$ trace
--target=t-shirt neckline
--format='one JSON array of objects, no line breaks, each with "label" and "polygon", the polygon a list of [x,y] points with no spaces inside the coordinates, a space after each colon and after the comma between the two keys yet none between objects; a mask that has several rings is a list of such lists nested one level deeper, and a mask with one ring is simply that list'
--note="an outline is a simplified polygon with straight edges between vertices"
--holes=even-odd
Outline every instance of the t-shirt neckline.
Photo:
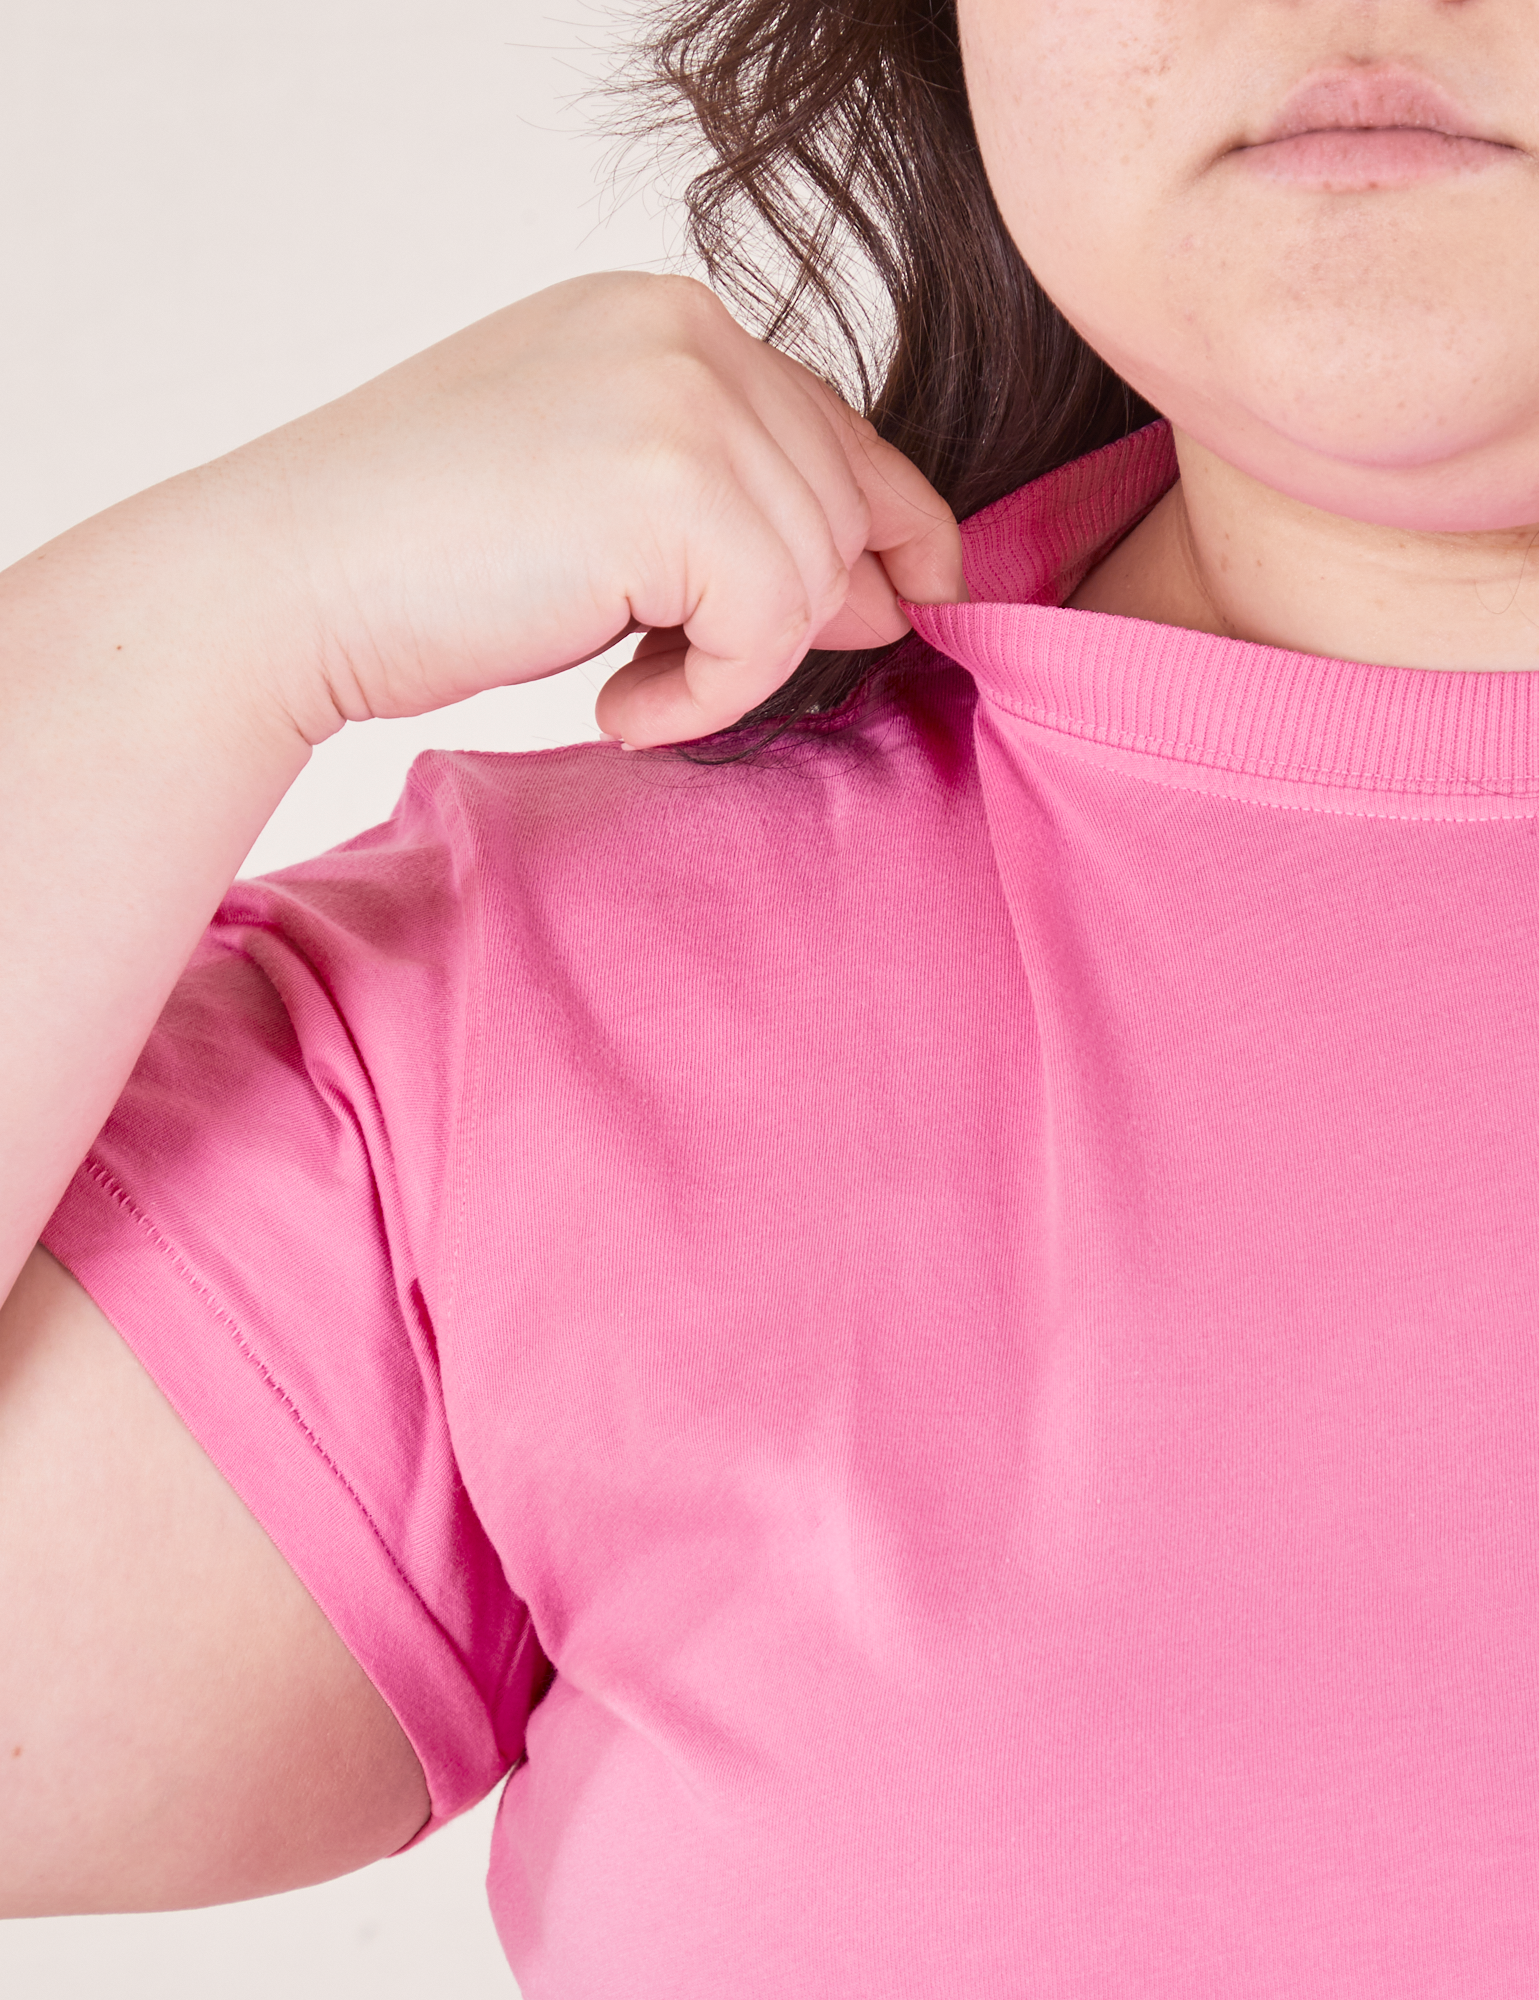
[{"label": "t-shirt neckline", "polygon": [[962,527],[970,603],[905,607],[920,637],[971,672],[986,707],[1053,746],[1150,781],[1269,804],[1390,817],[1480,819],[1539,814],[1539,671],[1404,668],[1325,658],[1131,618],[1065,608],[1064,603],[1092,567],[1172,486],[1178,472],[1169,425],[1162,420],[1049,474],[972,516]]}]

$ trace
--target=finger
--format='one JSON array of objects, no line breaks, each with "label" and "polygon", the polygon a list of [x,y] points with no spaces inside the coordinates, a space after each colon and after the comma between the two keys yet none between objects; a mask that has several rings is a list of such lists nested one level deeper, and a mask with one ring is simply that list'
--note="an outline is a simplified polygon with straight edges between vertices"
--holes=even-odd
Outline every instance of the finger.
[{"label": "finger", "polygon": [[743,488],[795,561],[805,584],[815,630],[834,616],[845,602],[853,572],[866,550],[871,513],[847,455],[825,413],[788,384],[790,394],[756,399],[756,421],[740,427],[731,442],[731,464]]},{"label": "finger", "polygon": [[731,726],[776,690],[788,675],[776,675],[769,686],[751,690],[736,662],[725,662],[690,644],[677,629],[662,646],[636,655],[606,680],[594,708],[599,730],[633,748],[650,748],[699,740]]},{"label": "finger", "polygon": [[791,361],[804,393],[817,401],[828,420],[864,498],[869,517],[864,546],[877,553],[898,594],[913,602],[966,601],[960,532],[951,509],[917,467],[807,369]]},{"label": "finger", "polygon": [[867,539],[899,596],[918,603],[967,601],[960,531],[951,510],[914,464],[860,419],[845,428],[852,465],[870,509],[871,525]]},{"label": "finger", "polygon": [[[802,372],[780,367],[758,371],[742,385],[763,429],[756,436],[750,433],[740,441],[745,451],[744,475],[792,548],[798,545],[799,517],[780,512],[779,497],[802,504],[808,491],[822,513],[843,567],[849,571],[869,545],[870,507],[843,436],[844,420],[852,416],[825,387]],[[780,458],[793,467],[797,478],[788,484],[777,470]]]},{"label": "finger", "polygon": [[599,727],[640,746],[694,739],[730,725],[780,687],[804,655],[828,604],[843,602],[843,590],[814,611],[801,564],[753,500],[734,480],[718,491],[680,549],[662,551],[662,573],[650,587],[643,582],[631,595],[633,617],[651,629],[682,626],[688,648],[677,658],[645,643],[640,655],[606,684],[599,707]]},{"label": "finger", "polygon": [[850,587],[840,610],[815,633],[813,647],[828,650],[856,650],[877,648],[894,642],[912,629],[878,557],[868,551],[859,557],[851,573]]},{"label": "finger", "polygon": [[[630,662],[615,672],[600,692],[595,712],[600,731],[633,749],[689,740],[688,730],[704,736],[741,719],[758,701],[746,701],[740,680],[734,686],[727,719],[706,727],[698,689],[701,676],[710,674],[711,662],[697,650],[692,657],[690,642],[682,627],[652,630],[641,639]],[[894,642],[912,629],[878,560],[869,553],[858,559],[849,596],[832,620],[814,634],[812,645],[829,649],[871,650]]]},{"label": "finger", "polygon": [[758,703],[733,701],[715,711],[698,693],[699,676],[712,664],[693,647],[680,627],[669,632],[650,635],[655,644],[639,646],[631,661],[615,671],[601,688],[594,714],[601,732],[620,741],[626,749],[645,749],[699,740],[731,725]]},{"label": "finger", "polygon": [[595,721],[601,732],[628,750],[653,747],[660,743],[689,740],[666,733],[676,717],[674,678],[686,671],[689,642],[681,627],[647,633],[628,662],[610,675],[600,690],[595,705]]},{"label": "finger", "polygon": [[[705,716],[701,688],[717,664],[692,647],[682,627],[648,632],[625,667],[618,669],[601,691],[595,710],[599,729],[632,749],[690,740],[736,722],[759,702],[745,702],[741,680],[734,682],[726,719],[701,727]],[[857,562],[850,596],[835,617],[813,636],[813,646],[839,650],[875,649],[891,643],[912,630],[877,559],[868,553]]]}]

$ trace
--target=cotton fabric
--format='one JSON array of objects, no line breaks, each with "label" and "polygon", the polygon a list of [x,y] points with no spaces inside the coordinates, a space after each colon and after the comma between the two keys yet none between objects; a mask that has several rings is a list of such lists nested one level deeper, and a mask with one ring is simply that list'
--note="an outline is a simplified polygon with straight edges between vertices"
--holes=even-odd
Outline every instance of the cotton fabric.
[{"label": "cotton fabric", "polygon": [[855,719],[724,769],[610,747],[419,759],[393,820],[314,862],[233,888],[45,1239],[100,1303],[313,1592],[418,1747],[440,1824],[511,1772],[497,1820],[488,1891],[525,2000],[843,2000],[956,1992],[987,2000],[1495,2000],[1531,1994],[1539,1961],[1539,1221],[1539,682],[1523,673],[1425,672],[1333,661],[1058,607],[1175,476],[1168,430],[1157,425],[998,504],[966,527],[970,605],[912,609],[919,637]]}]

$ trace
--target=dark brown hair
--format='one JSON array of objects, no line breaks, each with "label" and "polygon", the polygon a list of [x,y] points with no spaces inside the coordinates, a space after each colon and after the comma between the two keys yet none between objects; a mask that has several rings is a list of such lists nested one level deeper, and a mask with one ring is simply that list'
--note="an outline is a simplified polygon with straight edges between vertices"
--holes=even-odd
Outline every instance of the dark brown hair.
[{"label": "dark brown hair", "polygon": [[[641,96],[623,128],[704,144],[705,162],[684,191],[689,241],[712,282],[755,330],[815,368],[923,471],[960,519],[1053,468],[1146,424],[1156,414],[1084,342],[1039,287],[1007,232],[988,184],[967,104],[954,0],[655,0],[625,80]],[[736,726],[759,740],[798,718],[841,708],[891,650],[875,653],[811,652],[783,688]]]}]

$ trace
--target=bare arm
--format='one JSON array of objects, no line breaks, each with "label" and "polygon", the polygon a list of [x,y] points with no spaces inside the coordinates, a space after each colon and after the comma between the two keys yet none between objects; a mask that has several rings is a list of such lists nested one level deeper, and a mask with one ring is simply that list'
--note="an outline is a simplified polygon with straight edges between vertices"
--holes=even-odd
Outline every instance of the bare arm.
[{"label": "bare arm", "polygon": [[85,1293],[45,1252],[35,1251],[0,1315],[0,1603],[0,1916],[193,1906],[254,1896],[329,1878],[396,1850],[427,1818],[427,1795],[420,1766],[399,1725],[301,1584]]},{"label": "bare arm", "polygon": [[559,287],[494,316],[311,416],[83,524],[0,577],[0,1295],[0,1724],[0,1911],[147,1907],[256,1894],[355,1866],[405,1840],[426,1812],[420,1771],[397,1726],[318,1610],[74,1283],[32,1245],[116,1099],[175,980],[257,833],[318,742],[353,717],[414,714],[590,658],[629,628],[651,633],[644,655],[605,686],[600,726],[640,746],[693,738],[733,721],[780,685],[816,636],[836,645],[877,643],[906,629],[894,587],[915,598],[961,594],[960,544],[949,512],[917,473],[808,374],[744,334],[707,292],[683,281],[606,279]]},{"label": "bare arm", "polygon": [[640,746],[694,738],[733,721],[780,685],[813,640],[870,644],[906,630],[893,585],[918,598],[961,594],[960,545],[950,513],[918,473],[804,370],[750,338],[703,288],[682,280],[605,278],[558,287],[503,311],[310,416],[82,524],[0,577],[0,1298],[116,1097],[176,976],[255,837],[317,742],[352,718],[423,713],[496,685],[540,677],[592,656],[629,628],[653,632],[645,657],[613,677],[600,699],[600,725]]},{"label": "bare arm", "polygon": [[235,629],[218,601],[238,589],[237,553],[214,534],[196,474],[89,522],[0,575],[0,924],[0,1297],[4,1297],[73,1171],[108,1114],[171,987],[256,835],[308,757],[311,746],[283,717],[258,679],[263,634]]}]

